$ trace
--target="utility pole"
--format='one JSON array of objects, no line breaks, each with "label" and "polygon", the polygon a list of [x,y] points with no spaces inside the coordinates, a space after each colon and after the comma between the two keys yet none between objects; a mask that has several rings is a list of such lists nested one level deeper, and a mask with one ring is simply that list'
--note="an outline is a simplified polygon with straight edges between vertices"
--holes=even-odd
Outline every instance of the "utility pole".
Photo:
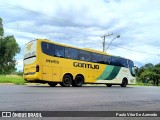
[{"label": "utility pole", "polygon": [[103,38],[103,52],[105,52],[106,48],[106,44],[105,39],[108,35],[109,36],[113,35],[113,33],[109,34],[110,33],[106,34],[100,38]]},{"label": "utility pole", "polygon": [[108,46],[106,50],[107,52],[107,50],[111,44],[114,39],[119,38],[120,38],[120,35],[117,35],[116,37],[112,39]]}]

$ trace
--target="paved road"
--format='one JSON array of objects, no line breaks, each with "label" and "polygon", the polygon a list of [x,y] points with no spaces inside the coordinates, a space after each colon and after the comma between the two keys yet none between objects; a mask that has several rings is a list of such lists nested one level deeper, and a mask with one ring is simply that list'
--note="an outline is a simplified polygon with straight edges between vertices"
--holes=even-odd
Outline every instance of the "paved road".
[{"label": "paved road", "polygon": [[77,88],[73,87],[66,88],[60,87],[56,87],[52,88],[48,86],[31,86],[9,85],[0,85],[0,111],[138,111],[160,111],[160,87],[135,87],[129,86],[125,88],[122,88],[118,86],[114,86],[110,88],[109,88],[105,86],[86,86]]},{"label": "paved road", "polygon": [[0,110],[35,110],[33,111],[40,110],[48,111],[53,110],[60,110],[58,111],[65,110],[75,110],[73,111],[80,110],[93,111],[100,110],[105,111],[128,110],[159,110],[160,112],[160,87],[131,87],[131,86],[124,88],[122,88],[118,86],[114,86],[110,88],[105,87],[107,86],[78,87],[80,88],[71,87],[67,88],[59,87],[52,88],[48,86],[30,86],[8,85],[0,85]]}]

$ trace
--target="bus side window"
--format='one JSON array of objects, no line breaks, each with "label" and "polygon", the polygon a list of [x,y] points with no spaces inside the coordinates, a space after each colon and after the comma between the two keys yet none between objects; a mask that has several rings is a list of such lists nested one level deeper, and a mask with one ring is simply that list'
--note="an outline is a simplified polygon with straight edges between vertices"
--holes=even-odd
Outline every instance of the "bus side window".
[{"label": "bus side window", "polygon": [[48,45],[47,44],[49,43],[43,42],[41,44],[42,52],[46,54],[48,54]]},{"label": "bus side window", "polygon": [[105,63],[103,61],[103,55],[99,54],[97,54],[97,57],[98,63],[103,63],[101,64]]},{"label": "bus side window", "polygon": [[128,68],[128,65],[127,60],[122,58],[122,66]]},{"label": "bus side window", "polygon": [[55,45],[53,44],[49,44],[49,55],[54,56],[55,52]]},{"label": "bus side window", "polygon": [[119,62],[117,57],[112,56],[111,63],[110,62],[111,65],[120,66]]},{"label": "bus side window", "polygon": [[104,57],[103,55],[103,58],[104,64],[108,64],[109,66],[110,62],[110,57],[105,55]]},{"label": "bus side window", "polygon": [[80,60],[85,60],[84,57],[80,57]]},{"label": "bus side window", "polygon": [[121,66],[121,61],[120,63],[121,58],[115,57],[115,65],[117,66]]},{"label": "bus side window", "polygon": [[44,42],[43,41],[41,45],[42,49],[42,52],[48,55],[54,56],[55,49],[55,45],[50,43]]},{"label": "bus side window", "polygon": [[98,61],[97,56],[97,54],[93,53],[92,54],[92,60],[90,61],[95,62],[97,62]]},{"label": "bus side window", "polygon": [[65,48],[65,58],[71,58],[71,49],[69,48]]},{"label": "bus side window", "polygon": [[115,60],[113,56],[112,55],[110,63],[111,65],[115,65]]},{"label": "bus side window", "polygon": [[79,50],[79,59],[82,60],[87,61],[91,61],[91,53],[86,51]]},{"label": "bus side window", "polygon": [[65,51],[65,58],[76,59],[77,61],[78,57],[78,50],[73,48],[67,48],[66,46]]},{"label": "bus side window", "polygon": [[64,48],[65,47],[56,45],[55,50],[55,56],[60,57],[64,57]]},{"label": "bus side window", "polygon": [[72,50],[71,48],[71,54],[72,52],[71,58],[77,60],[78,58],[78,50],[73,48]]}]

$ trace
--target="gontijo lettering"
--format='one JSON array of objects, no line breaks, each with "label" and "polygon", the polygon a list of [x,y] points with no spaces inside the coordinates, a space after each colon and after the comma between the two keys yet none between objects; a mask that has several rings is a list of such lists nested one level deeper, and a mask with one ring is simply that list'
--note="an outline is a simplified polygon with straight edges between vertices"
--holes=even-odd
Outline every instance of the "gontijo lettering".
[{"label": "gontijo lettering", "polygon": [[88,68],[95,69],[99,69],[99,65],[95,65],[83,63],[74,62],[73,65],[75,67]]}]

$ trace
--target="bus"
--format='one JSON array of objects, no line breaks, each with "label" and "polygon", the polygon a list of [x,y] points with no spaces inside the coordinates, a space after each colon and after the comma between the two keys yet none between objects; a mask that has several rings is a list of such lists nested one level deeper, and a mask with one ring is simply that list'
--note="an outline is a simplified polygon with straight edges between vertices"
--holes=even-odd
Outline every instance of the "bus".
[{"label": "bus", "polygon": [[59,84],[63,87],[68,87],[72,85],[74,87],[80,87],[84,84],[106,84],[109,88],[113,85],[120,85],[121,87],[125,87],[129,84],[136,84],[135,73],[134,65],[133,61],[128,59],[116,56],[111,55],[104,52],[99,51],[85,48],[79,48],[59,43],[55,42],[45,39],[37,39],[32,41],[31,41],[25,45],[24,56],[24,79],[29,82],[42,83],[47,83],[52,87],[57,86],[55,85]]}]

